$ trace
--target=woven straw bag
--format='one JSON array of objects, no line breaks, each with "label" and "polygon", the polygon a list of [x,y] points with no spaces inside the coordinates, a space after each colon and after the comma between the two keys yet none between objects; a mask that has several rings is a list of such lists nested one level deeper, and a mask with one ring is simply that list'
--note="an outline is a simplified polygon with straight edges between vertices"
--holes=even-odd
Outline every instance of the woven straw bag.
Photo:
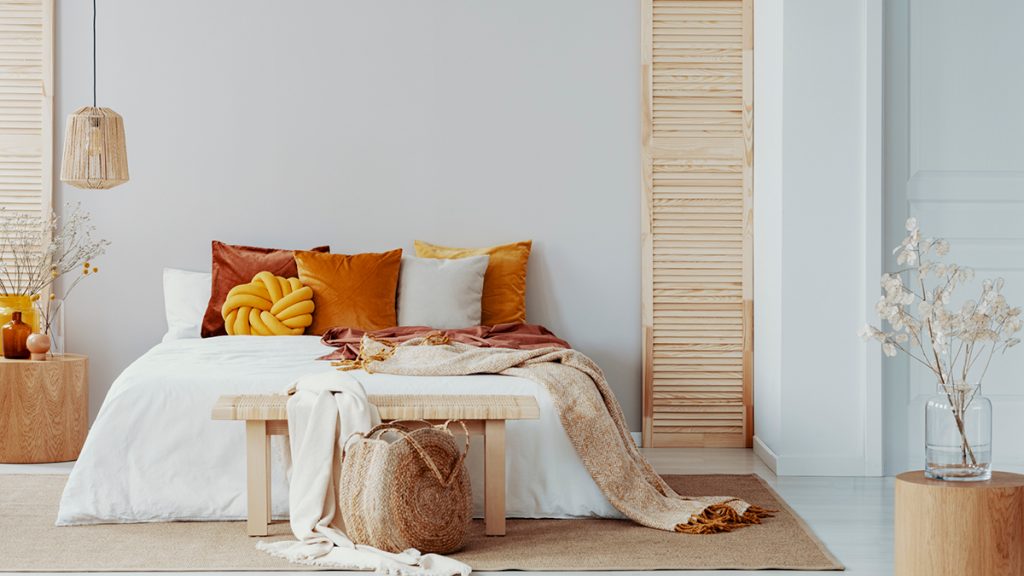
[{"label": "woven straw bag", "polygon": [[[364,435],[357,432],[347,440],[342,460],[338,499],[347,535],[355,542],[391,552],[414,548],[424,553],[451,553],[465,546],[472,510],[470,481],[465,461],[469,446],[469,435],[465,425],[460,421],[466,440],[464,449],[460,452],[448,424],[412,429],[394,422],[377,426]],[[380,437],[388,432],[397,439],[393,441]]]}]

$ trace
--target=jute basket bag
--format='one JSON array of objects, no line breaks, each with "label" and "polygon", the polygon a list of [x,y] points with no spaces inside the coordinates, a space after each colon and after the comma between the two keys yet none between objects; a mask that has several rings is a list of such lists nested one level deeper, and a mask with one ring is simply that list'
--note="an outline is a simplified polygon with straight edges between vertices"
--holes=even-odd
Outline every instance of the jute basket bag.
[{"label": "jute basket bag", "polygon": [[466,439],[464,449],[460,452],[448,423],[411,430],[398,422],[378,425],[364,435],[358,433],[347,439],[342,460],[338,499],[346,532],[353,542],[392,552],[414,548],[424,553],[451,553],[465,546],[472,510],[470,479],[465,462],[469,447],[469,435],[464,423],[460,422]]}]

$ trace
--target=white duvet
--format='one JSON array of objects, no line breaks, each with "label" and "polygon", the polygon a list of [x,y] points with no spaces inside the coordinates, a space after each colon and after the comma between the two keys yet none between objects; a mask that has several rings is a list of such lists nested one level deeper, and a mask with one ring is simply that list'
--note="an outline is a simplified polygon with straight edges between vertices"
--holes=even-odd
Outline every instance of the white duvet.
[{"label": "white duvet", "polygon": [[[316,337],[229,337],[177,340],[157,345],[127,368],[113,384],[103,404],[65,488],[56,523],[60,525],[117,522],[242,519],[246,516],[244,426],[239,422],[210,420],[210,410],[217,398],[225,394],[281,392],[299,375],[333,369],[328,362],[314,360],[329,351]],[[541,419],[507,423],[507,515],[513,517],[621,516],[606,500],[586,471],[562,427],[546,389],[523,378],[495,375],[443,377],[417,377],[351,372],[362,381],[368,393],[478,394],[489,393],[528,394],[537,397]],[[273,441],[273,515],[277,518],[287,517],[288,497],[279,436]],[[479,516],[482,512],[482,445],[474,441],[468,462],[473,480],[474,505]]]}]

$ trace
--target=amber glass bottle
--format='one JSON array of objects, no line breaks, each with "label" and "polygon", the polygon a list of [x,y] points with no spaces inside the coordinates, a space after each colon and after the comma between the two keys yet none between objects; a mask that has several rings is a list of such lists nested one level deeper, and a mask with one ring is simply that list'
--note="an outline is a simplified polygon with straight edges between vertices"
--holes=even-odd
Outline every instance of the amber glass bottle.
[{"label": "amber glass bottle", "polygon": [[27,340],[32,331],[31,327],[22,321],[22,313],[17,311],[12,314],[11,321],[4,325],[2,330],[3,348],[3,354],[5,358],[12,359],[28,359],[31,353],[27,347]]}]

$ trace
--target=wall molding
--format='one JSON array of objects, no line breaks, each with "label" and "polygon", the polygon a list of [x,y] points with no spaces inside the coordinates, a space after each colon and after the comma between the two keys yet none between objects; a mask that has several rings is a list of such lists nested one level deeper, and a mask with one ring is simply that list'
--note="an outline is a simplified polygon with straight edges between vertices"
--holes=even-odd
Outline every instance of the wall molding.
[{"label": "wall molding", "polygon": [[[885,72],[884,45],[885,25],[883,0],[866,0],[864,4],[863,21],[864,54],[862,71],[864,87],[863,115],[864,119],[863,148],[864,199],[861,227],[863,252],[862,257],[862,299],[865,323],[874,312],[879,292],[878,281],[885,268],[884,254],[884,193],[885,187],[884,160],[885,94],[884,90]],[[860,349],[863,371],[863,439],[864,453],[858,474],[877,476],[883,474],[884,464],[882,358],[875,347],[862,345]]]},{"label": "wall molding", "polygon": [[907,203],[946,202],[991,202],[1024,203],[1024,171],[967,171],[917,170],[907,179]]},{"label": "wall molding", "polygon": [[921,169],[920,157],[921,153],[919,144],[920,140],[919,134],[921,125],[920,112],[921,107],[917,105],[920,91],[916,89],[918,78],[920,74],[917,57],[920,51],[921,37],[912,33],[920,10],[915,10],[913,0],[906,0],[908,13],[906,35],[908,39],[907,62],[907,107],[908,113],[906,118],[907,130],[907,147],[906,152],[907,174],[915,176]]}]

